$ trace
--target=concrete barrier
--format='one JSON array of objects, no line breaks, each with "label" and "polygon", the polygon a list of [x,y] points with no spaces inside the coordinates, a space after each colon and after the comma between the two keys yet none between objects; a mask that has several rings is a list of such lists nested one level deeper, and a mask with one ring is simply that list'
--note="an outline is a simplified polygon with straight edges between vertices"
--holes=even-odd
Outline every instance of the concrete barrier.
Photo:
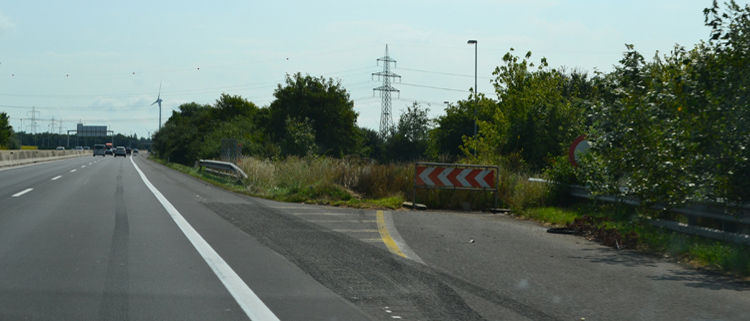
[{"label": "concrete barrier", "polygon": [[70,150],[0,150],[0,168],[5,167],[16,166],[34,163],[50,161],[76,157],[89,156],[93,155],[91,150],[86,151]]}]

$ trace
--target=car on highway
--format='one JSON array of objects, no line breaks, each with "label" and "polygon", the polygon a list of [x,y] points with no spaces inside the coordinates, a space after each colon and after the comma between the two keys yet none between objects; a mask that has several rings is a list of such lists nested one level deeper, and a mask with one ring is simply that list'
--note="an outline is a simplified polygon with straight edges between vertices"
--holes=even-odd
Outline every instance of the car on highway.
[{"label": "car on highway", "polygon": [[130,147],[127,147],[125,148],[126,152],[127,155],[131,155],[132,151]]},{"label": "car on highway", "polygon": [[99,155],[104,157],[106,154],[105,149],[105,145],[101,144],[96,144],[94,145],[93,156],[97,156]]},{"label": "car on highway", "polygon": [[75,150],[80,151],[84,150],[82,146],[77,146],[76,145]]},{"label": "car on highway", "polygon": [[138,154],[138,149],[136,148],[135,147],[132,151],[133,154],[136,155]]},{"label": "car on highway", "polygon": [[113,155],[113,150],[109,148],[105,149],[105,155]]},{"label": "car on highway", "polygon": [[59,146],[55,149],[58,150],[65,150],[65,148],[61,146]]},{"label": "car on highway", "polygon": [[120,156],[127,157],[127,155],[125,147],[121,146],[118,146],[114,151],[114,157]]}]

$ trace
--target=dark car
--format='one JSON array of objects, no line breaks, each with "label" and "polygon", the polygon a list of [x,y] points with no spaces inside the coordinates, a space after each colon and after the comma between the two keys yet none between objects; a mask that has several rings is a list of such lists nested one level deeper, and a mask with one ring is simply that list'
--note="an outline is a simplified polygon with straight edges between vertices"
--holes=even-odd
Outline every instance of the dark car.
[{"label": "dark car", "polygon": [[132,151],[133,155],[137,155],[138,153],[138,149],[136,148],[135,147]]},{"label": "dark car", "polygon": [[114,157],[120,156],[127,157],[127,155],[125,147],[121,146],[119,146],[115,149],[114,153]]},{"label": "dark car", "polygon": [[125,148],[126,152],[127,155],[131,155],[132,150],[131,149],[130,147],[127,147]]},{"label": "dark car", "polygon": [[100,155],[104,157],[106,154],[105,145],[101,144],[96,144],[94,145],[94,149],[93,156],[95,156]]},{"label": "dark car", "polygon": [[105,152],[105,156],[108,155],[113,155],[113,150],[111,149],[106,149]]}]

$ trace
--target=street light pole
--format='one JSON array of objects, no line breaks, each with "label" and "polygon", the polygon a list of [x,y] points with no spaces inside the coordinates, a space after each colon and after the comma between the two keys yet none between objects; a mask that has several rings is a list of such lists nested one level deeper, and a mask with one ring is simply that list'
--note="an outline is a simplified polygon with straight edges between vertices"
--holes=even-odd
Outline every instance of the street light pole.
[{"label": "street light pole", "polygon": [[[478,101],[477,78],[477,50],[478,44],[477,40],[470,40],[466,43],[469,44],[473,44],[475,47],[475,79],[474,94],[475,98],[474,121],[474,133],[475,145],[476,145],[477,127],[477,119]],[[476,146],[474,148],[474,156],[476,159]]]}]

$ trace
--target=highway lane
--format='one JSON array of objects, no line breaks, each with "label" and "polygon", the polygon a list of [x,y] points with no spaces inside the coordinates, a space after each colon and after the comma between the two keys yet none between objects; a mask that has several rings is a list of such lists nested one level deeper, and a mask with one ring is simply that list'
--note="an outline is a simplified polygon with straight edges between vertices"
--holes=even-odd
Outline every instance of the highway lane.
[{"label": "highway lane", "polygon": [[[499,215],[399,211],[388,212],[273,202],[234,194],[139,157],[124,159],[73,160],[50,163],[43,168],[0,171],[0,294],[0,320],[26,318],[44,320],[130,319],[241,320],[249,318],[154,194],[149,191],[135,168],[136,164],[151,183],[272,312],[281,320],[516,320],[744,320],[750,301],[750,286],[746,283],[690,269],[670,262],[627,251],[615,251],[576,237],[547,234],[544,227]],[[401,241],[389,243],[404,246],[402,255],[394,254],[385,239],[392,237]],[[29,188],[34,190],[17,197],[12,196]],[[385,237],[381,227],[388,226],[390,236]]]},{"label": "highway lane", "polygon": [[669,259],[654,257],[631,251],[619,251],[576,236],[546,233],[546,228],[532,222],[519,221],[504,215],[403,211],[393,214],[395,225],[406,243],[432,268],[440,274],[442,280],[456,289],[467,303],[487,320],[538,320],[543,319],[584,320],[748,320],[750,308],[750,283],[719,275],[697,270]]},{"label": "highway lane", "polygon": [[[281,256],[269,250],[212,213],[191,197],[186,185],[175,184],[136,156],[131,158],[80,158],[0,171],[0,315],[0,319],[65,320],[166,320],[248,320],[248,314],[198,251],[165,208],[148,188],[136,170],[133,162],[142,164],[144,174],[185,217],[222,257],[230,256],[227,262],[251,287],[276,316],[284,320],[365,320],[370,319],[357,308],[322,286]],[[231,194],[213,189],[207,194],[233,198]],[[16,194],[29,188],[34,189],[22,195]]]}]

